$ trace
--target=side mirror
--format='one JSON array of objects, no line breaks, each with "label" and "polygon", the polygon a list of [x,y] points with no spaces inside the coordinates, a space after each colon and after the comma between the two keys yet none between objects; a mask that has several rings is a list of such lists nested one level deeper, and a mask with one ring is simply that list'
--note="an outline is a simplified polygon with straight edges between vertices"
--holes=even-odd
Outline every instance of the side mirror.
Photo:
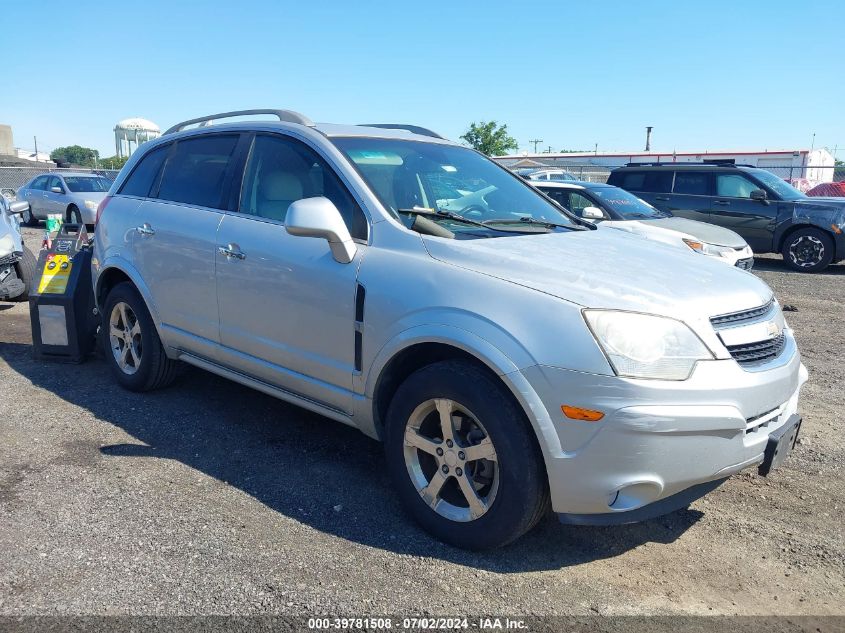
[{"label": "side mirror", "polygon": [[62,188],[61,187],[57,187],[53,186],[55,187],[51,187],[50,191],[57,194],[63,194],[64,192]]},{"label": "side mirror", "polygon": [[357,248],[339,211],[331,201],[324,197],[314,197],[297,200],[289,206],[285,220],[285,226],[288,233],[295,236],[323,238],[328,241],[334,259],[340,263],[350,263],[357,252]]},{"label": "side mirror", "polygon": [[751,191],[749,195],[750,199],[768,204],[767,195],[765,191],[761,189],[756,189]]},{"label": "side mirror", "polygon": [[20,215],[24,213],[29,210],[30,206],[28,202],[24,201],[15,201],[8,204],[9,213],[13,215]]},{"label": "side mirror", "polygon": [[605,215],[603,211],[595,206],[584,207],[581,211],[581,217],[584,219],[593,220],[597,220],[604,219]]}]

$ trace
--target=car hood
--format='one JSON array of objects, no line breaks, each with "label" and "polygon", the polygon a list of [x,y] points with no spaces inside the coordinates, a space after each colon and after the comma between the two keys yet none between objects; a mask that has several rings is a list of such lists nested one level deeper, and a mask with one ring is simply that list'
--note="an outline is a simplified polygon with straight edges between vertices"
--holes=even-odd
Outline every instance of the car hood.
[{"label": "car hood", "polygon": [[434,259],[546,293],[584,307],[629,310],[670,316],[689,321],[759,306],[771,299],[772,293],[766,284],[753,275],[692,252],[649,240],[626,232],[592,230],[469,240],[456,240],[423,236],[424,244]]},{"label": "car hood", "polygon": [[642,222],[648,225],[685,233],[700,241],[720,246],[725,246],[740,249],[747,245],[745,240],[734,231],[713,224],[677,217],[667,217]]}]

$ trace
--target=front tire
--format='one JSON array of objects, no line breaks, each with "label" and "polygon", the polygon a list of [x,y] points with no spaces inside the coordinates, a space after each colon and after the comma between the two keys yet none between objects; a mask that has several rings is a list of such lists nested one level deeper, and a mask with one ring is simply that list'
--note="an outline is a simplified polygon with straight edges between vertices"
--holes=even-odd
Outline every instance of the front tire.
[{"label": "front tire", "polygon": [[781,253],[787,265],[793,270],[812,273],[821,271],[828,267],[834,258],[834,242],[830,235],[823,230],[811,227],[806,227],[798,230],[790,234],[784,242]]},{"label": "front tire", "polygon": [[517,539],[531,529],[547,510],[549,496],[545,464],[533,431],[521,410],[498,380],[483,369],[465,361],[454,360],[435,363],[412,374],[396,391],[387,413],[385,447],[389,472],[401,501],[409,513],[428,531],[442,541],[465,549],[480,550],[502,546]]},{"label": "front tire", "polygon": [[33,291],[35,281],[37,261],[33,253],[28,247],[24,246],[21,259],[17,265],[18,276],[25,285],[25,292],[17,297],[12,301],[19,302],[27,301],[31,292]]},{"label": "front tire", "polygon": [[109,292],[102,315],[104,354],[115,378],[127,390],[141,392],[166,387],[175,379],[178,362],[167,357],[152,319],[141,296],[132,284],[125,282],[117,285]]}]

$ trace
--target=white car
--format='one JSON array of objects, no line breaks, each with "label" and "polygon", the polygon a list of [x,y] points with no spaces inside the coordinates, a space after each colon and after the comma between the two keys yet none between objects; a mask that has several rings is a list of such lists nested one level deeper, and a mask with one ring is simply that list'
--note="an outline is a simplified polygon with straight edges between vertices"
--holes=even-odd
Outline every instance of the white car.
[{"label": "white car", "polygon": [[640,235],[648,239],[693,250],[698,253],[714,257],[727,264],[749,271],[754,262],[752,249],[742,237],[733,231],[713,224],[672,216],[655,208],[626,190],[606,184],[575,181],[577,182],[536,182],[531,183],[556,202],[584,219],[597,223],[602,228],[614,228]]}]

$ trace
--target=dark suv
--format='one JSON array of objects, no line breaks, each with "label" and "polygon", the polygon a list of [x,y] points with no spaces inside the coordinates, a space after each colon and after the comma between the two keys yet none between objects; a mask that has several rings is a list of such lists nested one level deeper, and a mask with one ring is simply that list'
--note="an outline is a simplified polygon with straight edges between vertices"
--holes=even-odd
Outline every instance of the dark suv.
[{"label": "dark suv", "polygon": [[749,166],[729,164],[632,163],[611,172],[608,183],[626,189],[659,209],[681,217],[713,223],[733,230],[744,238],[756,253],[779,252],[790,267],[801,272],[816,272],[825,269],[829,264],[845,259],[845,201],[819,200],[809,198],[769,171]]}]

